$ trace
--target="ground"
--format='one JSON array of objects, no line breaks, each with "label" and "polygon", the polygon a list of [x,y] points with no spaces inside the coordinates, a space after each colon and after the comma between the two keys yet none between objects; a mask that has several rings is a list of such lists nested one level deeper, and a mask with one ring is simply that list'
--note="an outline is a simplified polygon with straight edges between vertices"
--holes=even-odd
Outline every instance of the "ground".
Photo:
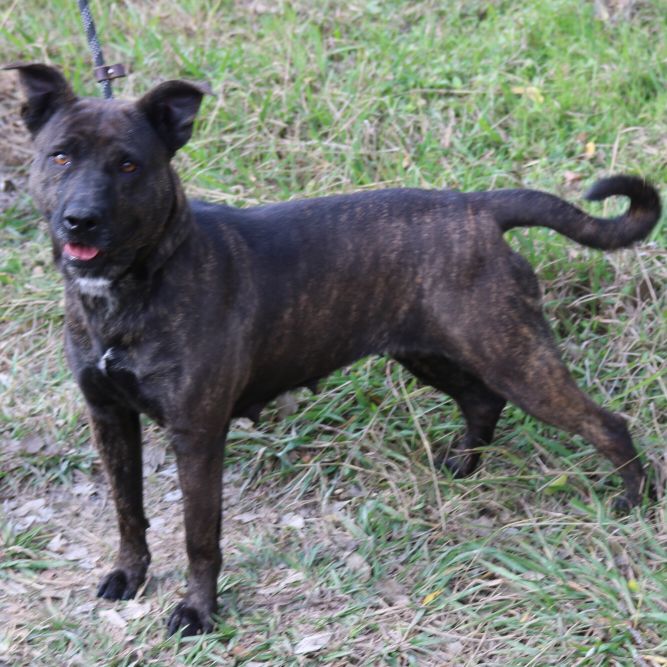
[{"label": "ground", "polygon": [[[173,459],[161,432],[146,422],[145,490],[153,560],[149,579],[135,601],[111,603],[95,598],[95,584],[111,565],[117,542],[113,506],[89,437],[82,402],[61,355],[62,289],[50,262],[47,234],[25,191],[30,142],[19,122],[15,75],[0,72],[0,619],[0,665],[318,665],[667,665],[667,455],[666,450],[667,240],[664,220],[648,240],[631,250],[607,255],[588,251],[541,229],[507,235],[536,268],[544,289],[545,310],[576,379],[596,400],[625,416],[649,469],[658,497],[622,519],[609,511],[619,480],[590,447],[508,408],[478,472],[466,480],[453,480],[430,465],[429,450],[461,434],[461,418],[446,398],[419,384],[392,361],[368,359],[329,378],[315,397],[306,391],[293,395],[294,412],[273,405],[257,427],[242,419],[233,424],[225,476],[220,625],[210,637],[165,640],[165,618],[184,590],[185,561],[180,501]],[[192,141],[177,160],[189,194],[238,205],[393,185],[474,189],[526,186],[549,190],[575,201],[597,176],[615,172],[640,173],[662,187],[667,177],[665,110],[667,99],[667,11],[660,2],[501,2],[241,2],[180,0],[107,6],[91,3],[109,62],[124,61],[134,74],[116,85],[118,94],[136,96],[163,78],[208,79],[217,95],[206,100]],[[73,3],[31,1],[0,10],[1,58],[9,60],[47,61],[64,69],[78,91],[97,95]]]}]

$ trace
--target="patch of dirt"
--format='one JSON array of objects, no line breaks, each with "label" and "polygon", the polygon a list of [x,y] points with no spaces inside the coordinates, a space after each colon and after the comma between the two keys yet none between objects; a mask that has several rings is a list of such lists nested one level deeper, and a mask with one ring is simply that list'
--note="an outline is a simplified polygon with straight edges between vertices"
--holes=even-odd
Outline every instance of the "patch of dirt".
[{"label": "patch of dirt", "polygon": [[[25,566],[12,567],[3,583],[4,592],[0,597],[0,616],[6,621],[0,636],[0,660],[9,659],[11,664],[46,664],[45,642],[31,643],[32,633],[52,631],[60,621],[78,624],[84,632],[107,632],[122,641],[129,640],[137,630],[134,621],[143,618],[150,641],[156,643],[164,637],[166,617],[185,592],[186,558],[182,517],[182,501],[174,459],[161,438],[148,436],[145,448],[144,491],[146,513],[151,525],[147,535],[152,557],[148,578],[135,601],[114,603],[95,597],[97,583],[112,568],[118,542],[115,512],[108,484],[96,465],[92,474],[75,471],[71,483],[17,488],[0,499],[0,510],[6,534],[25,534],[31,530],[40,530],[41,547],[14,545],[7,550],[7,559],[24,560]],[[367,579],[369,566],[355,551],[359,543],[346,526],[350,520],[340,502],[325,508],[318,502],[280,498],[263,488],[246,488],[247,474],[237,465],[230,465],[224,474],[224,526],[221,544],[225,558],[221,582],[230,577],[221,598],[221,611],[225,619],[229,597],[242,616],[278,615],[286,626],[307,638],[317,626],[317,620],[350,603],[349,595],[310,578],[307,573],[271,559],[264,563],[263,545],[274,544],[284,552],[316,544],[343,563],[349,575]],[[407,592],[395,584],[379,604],[396,623],[407,623],[411,615]],[[246,631],[244,641],[261,643],[262,635]],[[33,439],[26,438],[24,449],[33,447]]]},{"label": "patch of dirt", "polygon": [[607,21],[626,21],[630,19],[639,4],[638,0],[594,0],[596,14],[600,20]]}]

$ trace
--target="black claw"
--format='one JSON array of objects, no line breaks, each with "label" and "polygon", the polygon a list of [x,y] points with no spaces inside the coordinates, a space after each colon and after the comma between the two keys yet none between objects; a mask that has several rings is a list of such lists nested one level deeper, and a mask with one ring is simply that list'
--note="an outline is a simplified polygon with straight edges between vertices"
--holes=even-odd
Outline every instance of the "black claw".
[{"label": "black claw", "polygon": [[440,469],[445,468],[456,478],[462,478],[471,474],[476,468],[479,462],[480,457],[478,452],[467,452],[458,454],[450,455],[447,449],[443,449],[440,453],[436,455],[434,462],[435,467]]},{"label": "black claw", "polygon": [[112,572],[102,579],[97,590],[97,597],[109,600],[128,600],[134,597],[138,589],[138,585],[131,584],[126,573],[122,570],[118,569]]},{"label": "black claw", "polygon": [[123,593],[122,597],[120,599],[124,601],[126,601],[134,598],[136,594],[137,588],[137,587],[131,588],[133,587],[128,586]]},{"label": "black claw", "polygon": [[170,616],[168,622],[168,636],[171,636],[180,630],[182,637],[192,636],[213,631],[213,625],[210,620],[202,621],[200,613],[192,607],[187,606],[184,602],[180,602],[176,607]]},{"label": "black claw", "polygon": [[612,509],[613,513],[619,516],[624,516],[630,513],[633,508],[639,504],[639,498],[629,498],[625,495],[615,497],[612,503]]},{"label": "black claw", "polygon": [[658,491],[657,486],[653,483],[649,483],[648,488],[646,493],[648,499],[650,503],[656,503],[658,500]]}]

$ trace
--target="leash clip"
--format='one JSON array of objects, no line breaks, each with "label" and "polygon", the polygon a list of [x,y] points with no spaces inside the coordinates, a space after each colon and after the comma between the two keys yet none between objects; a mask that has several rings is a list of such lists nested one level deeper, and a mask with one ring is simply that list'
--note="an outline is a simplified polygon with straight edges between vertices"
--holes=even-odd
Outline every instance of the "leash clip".
[{"label": "leash clip", "polygon": [[117,78],[126,77],[126,71],[124,65],[119,63],[112,65],[104,65],[94,68],[94,73],[96,81],[99,83]]}]

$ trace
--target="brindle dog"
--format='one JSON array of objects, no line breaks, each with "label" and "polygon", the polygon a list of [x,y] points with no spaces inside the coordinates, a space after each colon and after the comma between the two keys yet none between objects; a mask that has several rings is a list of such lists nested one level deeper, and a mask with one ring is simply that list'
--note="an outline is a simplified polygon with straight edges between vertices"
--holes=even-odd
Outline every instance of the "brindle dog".
[{"label": "brindle dog", "polygon": [[560,357],[541,311],[539,286],[530,265],[506,244],[502,233],[517,226],[547,226],[586,246],[602,249],[623,248],[646,236],[660,217],[660,199],[654,188],[638,178],[619,176],[599,181],[587,197],[595,201],[619,194],[630,198],[629,210],[614,220],[598,219],[549,194],[527,190],[468,193],[398,189],[313,199],[242,209],[187,200],[169,159],[188,141],[204,90],[184,81],[163,82],[136,102],[78,98],[60,73],[45,65],[16,65],[27,97],[22,113],[36,148],[30,183],[32,194],[49,223],[55,262],[66,282],[66,356],[87,403],[93,436],[112,486],[120,533],[120,550],[114,568],[101,582],[97,595],[111,600],[132,598],[144,579],[150,560],[142,498],[141,412],[167,428],[173,443],[183,495],[189,574],[187,594],[171,614],[167,629],[188,634],[211,630],[216,606],[216,584],[221,564],[220,540],[223,451],[227,428],[233,416],[255,414],[281,392],[310,383],[368,354],[389,354],[425,382],[455,398],[468,426],[459,443],[443,450],[439,461],[456,475],[468,475],[478,462],[480,446],[488,445],[507,399],[542,421],[587,438],[616,467],[625,484],[624,505],[638,504],[645,476],[623,419],[602,409],[578,389]]}]

